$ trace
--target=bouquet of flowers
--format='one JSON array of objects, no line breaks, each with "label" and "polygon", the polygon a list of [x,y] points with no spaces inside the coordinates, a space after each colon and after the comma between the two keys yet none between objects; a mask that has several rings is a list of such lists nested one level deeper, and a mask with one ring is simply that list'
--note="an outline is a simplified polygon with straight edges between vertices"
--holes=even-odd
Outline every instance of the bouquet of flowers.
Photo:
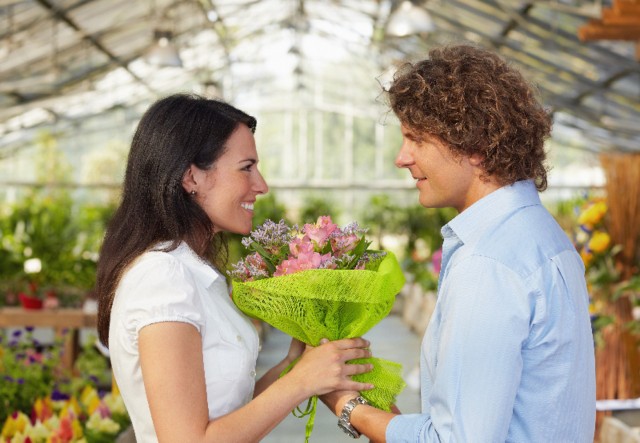
[{"label": "bouquet of flowers", "polygon": [[[287,225],[282,219],[279,223],[268,220],[242,240],[243,245],[253,252],[236,264],[231,272],[234,303],[247,315],[263,320],[293,337],[316,347],[322,338],[333,340],[362,336],[390,312],[396,296],[404,284],[404,276],[394,255],[389,252],[368,250],[370,242],[365,239],[365,231],[354,222],[341,229],[327,216],[320,216],[315,224],[306,224],[301,228]],[[371,372],[353,376],[355,380],[374,384],[375,389],[361,393],[375,407],[389,411],[404,386],[400,364],[376,358],[353,360],[354,363],[371,363],[374,368]],[[303,415],[310,414],[307,426],[307,440],[311,432],[317,399],[313,397]]]}]

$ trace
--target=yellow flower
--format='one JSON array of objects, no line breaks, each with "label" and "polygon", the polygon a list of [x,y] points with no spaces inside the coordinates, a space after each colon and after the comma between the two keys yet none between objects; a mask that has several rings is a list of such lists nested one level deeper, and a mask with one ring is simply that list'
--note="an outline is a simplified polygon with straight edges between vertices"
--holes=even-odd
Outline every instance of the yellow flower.
[{"label": "yellow flower", "polygon": [[87,385],[83,390],[81,393],[79,398],[81,403],[86,406],[88,406],[92,401],[93,400],[97,398],[99,400],[98,394],[95,388],[89,385]]},{"label": "yellow flower", "polygon": [[593,254],[583,249],[583,250],[580,251],[580,255],[582,259],[585,266],[586,267],[588,267],[591,263],[593,260]]},{"label": "yellow flower", "polygon": [[18,412],[8,416],[6,420],[2,429],[0,436],[4,439],[11,438],[16,434],[24,432],[25,428],[29,422],[29,418],[23,412]]},{"label": "yellow flower", "polygon": [[74,439],[78,439],[83,437],[84,435],[82,426],[79,420],[77,418],[72,421],[72,427]]},{"label": "yellow flower", "polygon": [[120,429],[120,425],[111,419],[107,417],[102,418],[100,413],[93,413],[90,417],[86,424],[88,429],[109,434],[114,434],[118,433]]},{"label": "yellow flower", "polygon": [[601,201],[596,202],[591,204],[579,215],[578,222],[581,226],[582,225],[594,226],[600,222],[604,216],[607,210],[607,206],[605,202]]},{"label": "yellow flower", "polygon": [[595,253],[601,253],[607,249],[610,244],[611,240],[609,234],[605,232],[601,231],[595,231],[588,245],[589,249]]},{"label": "yellow flower", "polygon": [[126,408],[123,400],[121,396],[112,394],[108,394],[104,396],[103,400],[106,405],[112,413],[126,414]]},{"label": "yellow flower", "polygon": [[44,442],[50,434],[50,430],[41,422],[39,420],[32,426],[29,424],[25,430],[25,437],[29,437],[31,442]]}]

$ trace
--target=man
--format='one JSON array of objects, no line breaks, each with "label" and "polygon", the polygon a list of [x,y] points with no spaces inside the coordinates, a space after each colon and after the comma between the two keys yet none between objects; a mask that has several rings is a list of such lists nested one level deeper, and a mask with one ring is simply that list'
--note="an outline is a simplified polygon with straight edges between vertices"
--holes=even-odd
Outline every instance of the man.
[{"label": "man", "polygon": [[416,181],[420,203],[426,207],[453,207],[460,213],[441,230],[444,240],[437,304],[424,337],[421,352],[421,381],[422,413],[402,415],[381,411],[361,402],[356,392],[337,392],[323,396],[323,401],[340,417],[340,427],[356,438],[361,432],[375,442],[533,442],[537,443],[592,442],[595,422],[595,377],[593,339],[591,333],[583,264],[570,240],[541,204],[538,193],[547,186],[544,143],[550,132],[551,120],[520,73],[495,54],[472,46],[460,45],[432,50],[429,59],[401,68],[388,92],[391,107],[400,120],[403,143],[395,162],[398,167],[407,168]]}]

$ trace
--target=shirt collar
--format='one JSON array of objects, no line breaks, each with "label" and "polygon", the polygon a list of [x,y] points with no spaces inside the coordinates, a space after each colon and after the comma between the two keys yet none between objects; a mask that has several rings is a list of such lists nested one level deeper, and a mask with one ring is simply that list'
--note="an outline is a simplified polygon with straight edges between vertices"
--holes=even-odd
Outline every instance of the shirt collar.
[{"label": "shirt collar", "polygon": [[[205,287],[209,287],[214,281],[220,278],[224,278],[211,264],[197,255],[185,242],[181,242],[177,248],[168,252],[186,266],[192,273],[194,277],[199,283]],[[167,247],[170,243],[166,242],[159,245],[154,249],[161,250]]]},{"label": "shirt collar", "polygon": [[533,180],[523,180],[500,188],[477,201],[453,219],[442,228],[441,232],[444,238],[455,235],[465,243],[472,238],[476,232],[480,232],[495,223],[496,219],[503,217],[509,213],[520,208],[542,204]]}]

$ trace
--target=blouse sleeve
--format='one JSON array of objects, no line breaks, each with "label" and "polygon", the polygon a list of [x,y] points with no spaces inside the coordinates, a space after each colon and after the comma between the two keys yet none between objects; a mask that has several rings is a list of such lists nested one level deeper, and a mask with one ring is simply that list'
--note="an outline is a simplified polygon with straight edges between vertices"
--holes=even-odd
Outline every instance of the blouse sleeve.
[{"label": "blouse sleeve", "polygon": [[146,254],[126,272],[118,288],[116,298],[118,303],[122,303],[120,311],[121,318],[128,333],[136,337],[141,329],[148,325],[161,322],[182,322],[192,324],[202,335],[204,326],[203,307],[198,292],[195,280],[187,268],[175,258],[168,254],[160,252],[151,252]]}]

